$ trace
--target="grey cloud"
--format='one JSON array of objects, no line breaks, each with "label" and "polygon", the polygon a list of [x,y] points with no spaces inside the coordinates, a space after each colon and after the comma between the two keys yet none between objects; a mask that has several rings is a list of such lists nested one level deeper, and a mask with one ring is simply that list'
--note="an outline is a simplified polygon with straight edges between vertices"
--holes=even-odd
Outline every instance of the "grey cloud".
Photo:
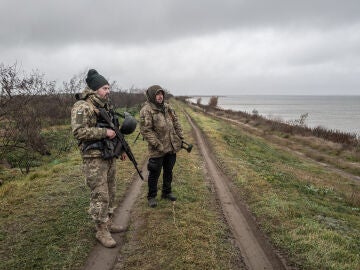
[{"label": "grey cloud", "polygon": [[60,1],[38,0],[27,1],[11,0],[0,0],[1,5],[0,16],[0,33],[2,37],[1,44],[29,45],[33,44],[37,45],[46,43],[56,46],[61,44],[95,42],[110,42],[122,44],[129,44],[141,42],[160,42],[168,40],[217,32],[239,28],[282,27],[289,27],[295,31],[299,28],[314,26],[327,28],[344,24],[351,24],[359,21],[360,1],[345,1],[341,2],[332,0],[296,1],[277,0],[269,1],[250,1],[228,0],[219,1],[201,0],[193,1],[189,0],[177,1],[160,0],[142,1],[135,0],[119,1],[115,0],[95,1],[82,0],[72,1],[68,0]]},{"label": "grey cloud", "polygon": [[286,60],[290,66],[324,65],[336,63],[339,64],[354,63],[348,66],[352,68],[356,66],[356,62],[358,63],[360,59],[360,31],[359,33],[360,24],[348,26],[336,27],[325,30],[313,29],[285,36],[291,51],[286,56]]},{"label": "grey cloud", "polygon": [[232,94],[307,94],[358,93],[360,86],[359,76],[360,72],[360,1],[308,0],[299,1],[279,0],[248,1],[234,0],[213,1],[209,0],[142,0],[78,0],[74,1],[34,0],[29,1],[11,0],[0,0],[0,60],[10,65],[16,61],[28,71],[37,68],[52,80],[67,80],[73,75],[90,68],[97,68],[111,80],[117,80],[121,87],[146,87],[155,83],[163,85],[176,94],[215,94],[219,93]]}]

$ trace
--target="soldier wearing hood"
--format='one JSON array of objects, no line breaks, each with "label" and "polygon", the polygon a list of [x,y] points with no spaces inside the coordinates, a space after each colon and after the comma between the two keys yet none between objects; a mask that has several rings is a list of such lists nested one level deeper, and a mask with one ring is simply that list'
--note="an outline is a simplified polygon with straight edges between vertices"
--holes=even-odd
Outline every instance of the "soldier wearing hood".
[{"label": "soldier wearing hood", "polygon": [[153,85],[147,89],[146,94],[147,100],[142,108],[140,112],[140,131],[144,138],[148,143],[149,159],[147,167],[149,172],[148,181],[148,203],[150,207],[156,207],[157,203],[156,199],[157,193],[157,186],[159,177],[163,168],[163,176],[162,193],[161,197],[175,202],[176,198],[173,194],[171,185],[173,175],[172,171],[176,161],[176,154],[181,148],[183,137],[182,129],[174,110],[170,105],[164,102],[165,92],[160,85]]},{"label": "soldier wearing hood", "polygon": [[[109,101],[110,87],[108,81],[94,69],[88,71],[86,81],[87,85],[81,94],[76,96],[78,100],[73,106],[71,113],[71,124],[74,137],[78,140],[81,153],[83,160],[83,170],[86,179],[86,183],[91,191],[90,206],[88,211],[95,223],[96,233],[96,237],[104,247],[113,247],[117,244],[109,232],[120,232],[124,230],[121,226],[117,226],[111,222],[114,208],[115,190],[115,176],[116,172],[115,167],[115,158],[110,155],[104,155],[106,149],[108,154],[108,148],[114,147],[113,142],[116,135],[114,131],[110,127],[103,123],[100,117],[98,108],[105,108],[108,113],[111,117],[114,123],[118,125],[117,120],[110,109]],[[125,154],[122,154],[121,159],[125,160]]]}]

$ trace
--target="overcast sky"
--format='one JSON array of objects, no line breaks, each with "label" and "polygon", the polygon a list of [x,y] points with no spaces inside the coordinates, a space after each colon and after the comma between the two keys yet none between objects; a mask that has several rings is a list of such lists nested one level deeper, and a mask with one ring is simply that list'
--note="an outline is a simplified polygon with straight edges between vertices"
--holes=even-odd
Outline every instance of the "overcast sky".
[{"label": "overcast sky", "polygon": [[176,95],[237,94],[334,94],[360,95],[360,0],[354,0],[202,0],[71,0],[0,0],[0,63],[10,65],[16,62],[26,71],[37,69],[49,80],[63,81],[90,68],[94,68],[111,81],[116,80],[119,86],[125,89],[132,87],[145,88],[153,84],[159,84]]}]

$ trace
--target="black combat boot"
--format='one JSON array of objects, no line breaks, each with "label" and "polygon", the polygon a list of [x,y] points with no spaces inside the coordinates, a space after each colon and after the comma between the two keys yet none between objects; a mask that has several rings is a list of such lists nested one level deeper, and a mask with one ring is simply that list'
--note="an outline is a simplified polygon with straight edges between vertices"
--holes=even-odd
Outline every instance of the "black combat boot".
[{"label": "black combat boot", "polygon": [[156,198],[150,198],[149,197],[148,202],[149,207],[152,207],[153,208],[157,206],[157,203]]},{"label": "black combat boot", "polygon": [[172,194],[174,193],[169,193],[167,194],[162,194],[161,198],[166,199],[171,201],[175,201],[178,199]]}]

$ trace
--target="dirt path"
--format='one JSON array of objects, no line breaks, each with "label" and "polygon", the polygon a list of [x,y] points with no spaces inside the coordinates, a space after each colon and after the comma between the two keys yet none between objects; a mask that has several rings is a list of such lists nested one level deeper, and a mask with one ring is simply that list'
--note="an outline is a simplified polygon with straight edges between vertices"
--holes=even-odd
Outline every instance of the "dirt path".
[{"label": "dirt path", "polygon": [[[124,241],[124,233],[112,234],[114,240],[118,243],[116,247],[111,249],[103,247],[99,242],[96,245],[89,254],[86,262],[83,268],[85,270],[108,270],[113,269],[114,264],[115,264]],[[120,206],[115,210],[114,215],[114,223],[128,228],[130,217],[130,213],[133,206],[141,190],[141,187],[144,183],[136,173],[134,180],[126,193],[127,194]],[[144,179],[147,179],[147,175],[146,162],[142,169]]]},{"label": "dirt path", "polygon": [[[187,114],[186,116],[193,129],[197,144],[206,164],[208,175],[215,187],[216,191],[216,195],[219,200],[228,224],[233,234],[235,241],[241,252],[247,268],[256,270],[265,269],[269,270],[273,269],[277,270],[288,269],[258,228],[247,208],[237,196],[232,193],[231,182],[222,172],[217,166],[212,153],[200,130]],[[124,233],[119,234],[113,234],[114,239],[119,243],[115,248],[109,249],[104,247],[98,243],[89,254],[88,258],[83,267],[84,270],[108,270],[113,269],[120,252],[124,238]],[[114,223],[127,227],[130,219],[130,212],[136,200],[139,195],[144,182],[138,177],[136,177],[126,194],[127,195],[121,205],[116,209]],[[147,169],[145,163],[142,169],[144,174],[144,178],[147,179]]]},{"label": "dirt path", "polygon": [[236,243],[240,250],[244,259],[246,266],[250,269],[274,269],[278,270],[287,268],[284,263],[279,257],[266,239],[258,229],[253,219],[245,206],[231,190],[231,182],[222,172],[216,164],[214,157],[204,138],[204,137],[200,130],[187,114],[186,115],[194,131],[195,137],[200,151],[205,161],[208,172],[210,177],[213,182],[216,189],[217,196],[221,204],[224,214],[236,241]]}]

